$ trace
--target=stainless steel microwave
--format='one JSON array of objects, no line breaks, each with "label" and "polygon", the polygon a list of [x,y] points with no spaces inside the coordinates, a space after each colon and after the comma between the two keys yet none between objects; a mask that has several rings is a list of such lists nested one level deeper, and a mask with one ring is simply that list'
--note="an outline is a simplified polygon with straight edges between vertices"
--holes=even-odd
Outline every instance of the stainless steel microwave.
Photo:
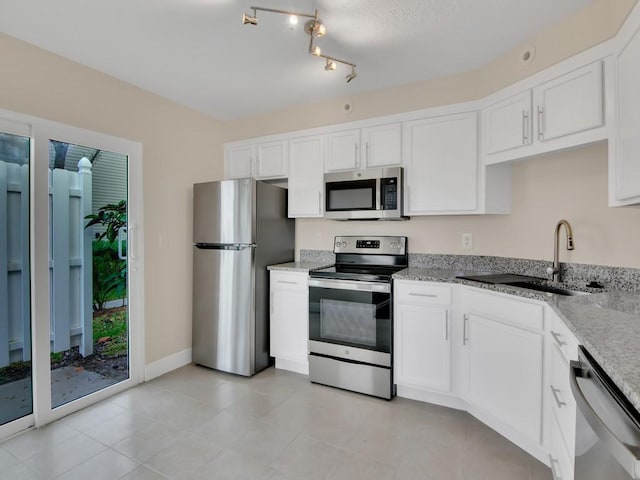
[{"label": "stainless steel microwave", "polygon": [[324,175],[325,195],[325,218],[340,220],[396,220],[407,219],[403,215],[403,170],[400,166],[390,168],[377,168],[354,171],[330,173]]}]

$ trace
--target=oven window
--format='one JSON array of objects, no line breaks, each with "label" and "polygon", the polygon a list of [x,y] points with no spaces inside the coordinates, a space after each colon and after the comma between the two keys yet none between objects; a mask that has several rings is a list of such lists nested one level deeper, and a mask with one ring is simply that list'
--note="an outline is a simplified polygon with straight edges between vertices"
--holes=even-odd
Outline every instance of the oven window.
[{"label": "oven window", "polygon": [[317,341],[360,348],[387,353],[391,352],[392,337],[391,304],[391,293],[382,293],[314,287],[309,287],[309,339]]},{"label": "oven window", "polygon": [[370,180],[347,181],[341,182],[331,182],[326,184],[326,210],[331,211],[364,210],[372,210],[376,208],[376,179]]},{"label": "oven window", "polygon": [[376,346],[376,326],[375,305],[326,299],[320,299],[320,328],[322,338],[339,342],[346,342],[372,346]]}]

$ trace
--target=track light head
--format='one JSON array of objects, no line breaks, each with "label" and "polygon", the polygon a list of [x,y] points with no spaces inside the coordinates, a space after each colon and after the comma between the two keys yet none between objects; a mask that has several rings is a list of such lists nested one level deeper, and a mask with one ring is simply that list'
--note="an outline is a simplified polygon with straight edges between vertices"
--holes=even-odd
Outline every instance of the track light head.
[{"label": "track light head", "polygon": [[313,37],[320,37],[326,35],[326,28],[324,24],[318,19],[311,19],[306,22],[304,29],[306,33]]},{"label": "track light head", "polygon": [[335,61],[330,59],[326,59],[326,63],[324,69],[327,71],[335,71],[337,67],[337,65]]},{"label": "track light head", "polygon": [[350,74],[349,74],[345,77],[346,83],[350,83],[351,81],[357,77],[357,75],[355,71],[355,67],[352,67],[352,70]]},{"label": "track light head", "polygon": [[309,53],[312,55],[316,56],[320,56],[322,52],[319,46],[313,46],[309,49]]},{"label": "track light head", "polygon": [[244,26],[245,25],[249,24],[252,25],[257,25],[258,22],[255,10],[253,16],[248,15],[245,13],[243,13],[242,21]]}]

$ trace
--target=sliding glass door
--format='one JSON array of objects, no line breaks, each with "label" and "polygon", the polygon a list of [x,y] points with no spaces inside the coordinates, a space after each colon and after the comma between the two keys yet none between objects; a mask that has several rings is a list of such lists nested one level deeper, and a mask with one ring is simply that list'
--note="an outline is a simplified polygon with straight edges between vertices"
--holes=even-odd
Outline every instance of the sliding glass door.
[{"label": "sliding glass door", "polygon": [[32,394],[31,343],[29,231],[29,200],[30,196],[29,179],[31,146],[29,137],[0,131],[0,426],[32,414],[33,410]]},{"label": "sliding glass door", "polygon": [[[136,384],[142,380],[143,267],[141,217],[141,146],[137,143],[46,121],[0,111],[0,439],[33,425],[40,426]],[[13,124],[2,115],[20,117],[15,131],[5,126]]]}]

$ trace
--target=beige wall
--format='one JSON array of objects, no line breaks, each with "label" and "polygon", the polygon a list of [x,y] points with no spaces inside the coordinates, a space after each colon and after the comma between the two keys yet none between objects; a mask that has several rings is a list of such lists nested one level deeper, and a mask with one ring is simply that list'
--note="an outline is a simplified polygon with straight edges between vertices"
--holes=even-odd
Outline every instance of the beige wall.
[{"label": "beige wall", "polygon": [[100,73],[7,36],[0,33],[0,108],[31,115],[140,142],[143,146],[143,161],[145,257],[146,361],[151,362],[191,347],[191,189],[194,182],[223,178],[220,124],[208,117]]}]

